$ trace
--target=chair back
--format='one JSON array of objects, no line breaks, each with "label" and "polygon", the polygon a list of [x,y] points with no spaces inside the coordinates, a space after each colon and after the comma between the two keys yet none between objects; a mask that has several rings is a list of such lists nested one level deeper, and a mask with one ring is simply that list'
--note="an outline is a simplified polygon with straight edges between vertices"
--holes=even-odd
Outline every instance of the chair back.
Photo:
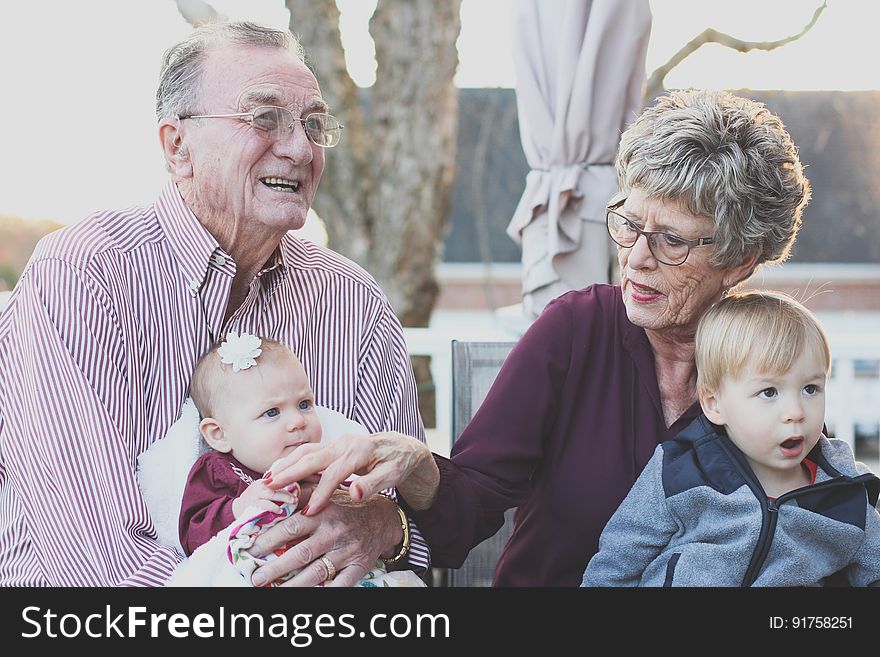
[{"label": "chair back", "polygon": [[[452,341],[452,419],[453,441],[457,440],[485,398],[501,367],[516,342],[480,342]],[[460,568],[447,570],[446,585],[453,587],[488,587],[492,585],[494,572],[499,556],[512,532],[514,508],[505,513],[505,523],[497,533],[474,548]]]}]

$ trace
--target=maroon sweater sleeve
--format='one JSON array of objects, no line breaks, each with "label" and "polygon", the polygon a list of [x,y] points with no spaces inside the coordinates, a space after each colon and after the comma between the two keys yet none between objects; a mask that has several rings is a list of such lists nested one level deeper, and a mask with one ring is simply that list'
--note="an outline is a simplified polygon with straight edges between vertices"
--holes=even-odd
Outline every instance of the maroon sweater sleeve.
[{"label": "maroon sweater sleeve", "polygon": [[522,503],[528,493],[530,479],[541,463],[544,452],[543,442],[552,431],[571,359],[571,347],[573,336],[571,302],[564,297],[551,304],[522,337],[503,365],[485,400],[453,447],[450,459],[434,455],[441,473],[438,497],[430,509],[413,514],[432,551],[432,560],[435,565],[458,568],[473,547],[496,532],[503,524],[505,511]]},{"label": "maroon sweater sleeve", "polygon": [[233,522],[232,503],[247,485],[239,479],[232,470],[229,463],[217,452],[210,452],[201,456],[190,471],[184,491],[179,520],[179,536],[181,544],[187,556]]}]

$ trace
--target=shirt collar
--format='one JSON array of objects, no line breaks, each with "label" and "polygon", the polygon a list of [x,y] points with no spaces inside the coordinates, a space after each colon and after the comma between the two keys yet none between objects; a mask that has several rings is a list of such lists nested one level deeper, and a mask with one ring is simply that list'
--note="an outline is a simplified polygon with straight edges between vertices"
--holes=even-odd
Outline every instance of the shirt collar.
[{"label": "shirt collar", "polygon": [[161,192],[156,204],[156,211],[159,224],[168,239],[173,254],[181,268],[187,285],[191,292],[197,292],[205,278],[211,257],[216,252],[231,260],[208,230],[202,225],[182,198],[174,182],[170,180]]},{"label": "shirt collar", "polygon": [[[173,253],[180,266],[190,292],[195,293],[201,288],[212,260],[217,267],[228,272],[234,276],[235,270],[234,259],[222,248],[214,237],[201,223],[183,199],[174,181],[169,181],[161,192],[156,204],[156,211],[159,225],[168,238]],[[258,275],[260,282],[266,289],[273,291],[281,281],[285,279],[290,269],[290,254],[280,243]]]},{"label": "shirt collar", "polygon": [[808,458],[804,458],[802,462],[803,466],[807,469],[810,479],[810,485],[815,484],[816,480],[818,466],[817,463]]},{"label": "shirt collar", "polygon": [[289,235],[285,235],[281,242],[275,250],[272,255],[258,275],[260,282],[268,297],[271,298],[277,288],[286,278],[290,270],[290,257],[289,250],[284,247],[284,240],[289,239]]},{"label": "shirt collar", "polygon": [[275,271],[282,274],[287,268],[287,260],[284,251],[279,244],[259,273],[259,275],[263,275]]}]

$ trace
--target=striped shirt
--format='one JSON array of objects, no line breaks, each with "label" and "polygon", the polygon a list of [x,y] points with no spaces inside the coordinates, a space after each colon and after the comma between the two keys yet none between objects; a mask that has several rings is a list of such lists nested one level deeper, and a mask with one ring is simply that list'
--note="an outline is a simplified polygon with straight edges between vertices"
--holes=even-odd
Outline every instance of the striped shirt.
[{"label": "striped shirt", "polygon": [[[223,319],[237,265],[197,220],[170,181],[153,206],[100,213],[45,237],[38,245],[0,321],[0,585],[162,585],[181,559],[173,549],[160,544],[136,481],[136,460],[178,418],[197,359],[230,328],[269,337],[287,344],[299,356],[312,385],[316,403],[338,411],[373,431],[393,430],[425,440],[413,376],[400,324],[375,281],[361,268],[335,253],[287,234],[264,270],[252,281],[245,301],[224,326]],[[428,547],[416,529],[409,557],[413,568],[426,568],[429,558]]]}]

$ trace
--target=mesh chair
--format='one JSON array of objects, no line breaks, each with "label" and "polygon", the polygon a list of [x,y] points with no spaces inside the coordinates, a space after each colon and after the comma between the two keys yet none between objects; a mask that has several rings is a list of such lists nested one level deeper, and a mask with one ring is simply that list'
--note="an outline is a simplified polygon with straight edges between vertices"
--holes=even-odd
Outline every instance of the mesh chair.
[{"label": "mesh chair", "polygon": [[[514,346],[515,342],[472,342],[452,341],[452,382],[453,386],[452,421],[453,441],[457,439],[485,398],[504,361]],[[447,570],[446,585],[453,587],[487,587],[491,586],[498,558],[512,531],[514,510],[510,509],[505,515],[505,523],[497,533],[474,548],[460,568]]]}]

